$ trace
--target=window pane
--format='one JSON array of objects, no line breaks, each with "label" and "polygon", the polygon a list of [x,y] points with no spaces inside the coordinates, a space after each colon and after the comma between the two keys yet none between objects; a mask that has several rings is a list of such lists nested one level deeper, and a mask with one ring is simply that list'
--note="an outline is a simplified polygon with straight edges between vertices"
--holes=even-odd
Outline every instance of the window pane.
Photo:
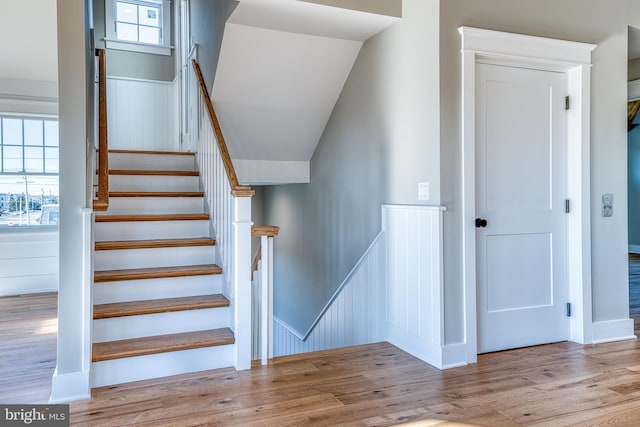
[{"label": "window pane", "polygon": [[141,25],[153,27],[159,27],[159,8],[155,7],[143,6],[139,6],[139,24]]},{"label": "window pane", "polygon": [[3,135],[3,144],[16,145],[22,145],[22,120],[18,119],[10,119],[5,118],[1,120],[3,125],[2,127]]},{"label": "window pane", "polygon": [[116,21],[125,22],[134,24],[138,24],[137,17],[138,15],[137,10],[137,6],[129,3],[117,1],[117,10]]},{"label": "window pane", "polygon": [[137,31],[138,25],[126,24],[118,22],[116,25],[116,31],[117,39],[120,40],[137,42],[138,40],[137,35]]},{"label": "window pane", "polygon": [[0,229],[6,227],[52,225],[57,225],[59,215],[58,176],[39,176],[35,175],[23,176],[17,175],[7,176],[0,175]]},{"label": "window pane", "polygon": [[25,168],[26,172],[37,173],[42,173],[44,169],[43,160],[43,148],[25,147]]},{"label": "window pane", "polygon": [[24,139],[25,145],[32,145],[43,146],[43,121],[39,120],[24,120]]},{"label": "window pane", "polygon": [[159,44],[159,32],[158,28],[139,26],[140,36],[140,42],[142,43]]},{"label": "window pane", "polygon": [[46,147],[45,150],[45,173],[58,173],[59,169],[58,148],[50,148]]},{"label": "window pane", "polygon": [[58,122],[52,121],[44,121],[45,143],[46,146],[59,146],[59,133]]},{"label": "window pane", "polygon": [[22,172],[22,146],[3,146],[3,172],[8,173]]}]

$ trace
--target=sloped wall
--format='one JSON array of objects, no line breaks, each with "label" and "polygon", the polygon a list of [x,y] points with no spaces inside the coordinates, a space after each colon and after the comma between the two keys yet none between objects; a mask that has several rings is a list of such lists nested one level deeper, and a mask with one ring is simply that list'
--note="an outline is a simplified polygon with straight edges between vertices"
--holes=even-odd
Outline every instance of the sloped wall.
[{"label": "sloped wall", "polygon": [[[269,187],[265,188],[265,214],[267,223],[281,226],[280,234],[274,242],[275,250],[274,259],[275,315],[300,334],[307,330],[381,228],[379,208],[383,203],[439,205],[439,78],[437,64],[439,54],[438,39],[438,18],[439,0],[406,0],[403,4],[403,19],[364,43],[312,159],[310,184]],[[430,200],[418,201],[418,182],[430,182]]]}]

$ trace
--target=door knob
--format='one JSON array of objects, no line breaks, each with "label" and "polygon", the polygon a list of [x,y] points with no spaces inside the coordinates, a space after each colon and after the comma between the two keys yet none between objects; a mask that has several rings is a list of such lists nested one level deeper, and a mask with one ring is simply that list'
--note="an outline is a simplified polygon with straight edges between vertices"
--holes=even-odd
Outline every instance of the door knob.
[{"label": "door knob", "polygon": [[476,218],[475,223],[476,228],[483,228],[487,227],[488,224],[486,219],[478,218]]}]

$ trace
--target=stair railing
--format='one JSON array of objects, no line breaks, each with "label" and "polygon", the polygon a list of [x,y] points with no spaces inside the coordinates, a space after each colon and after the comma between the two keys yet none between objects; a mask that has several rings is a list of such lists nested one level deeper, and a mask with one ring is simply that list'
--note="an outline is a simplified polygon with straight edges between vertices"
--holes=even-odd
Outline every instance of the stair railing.
[{"label": "stair railing", "polygon": [[253,318],[252,355],[254,360],[260,359],[262,365],[266,365],[269,359],[273,359],[273,239],[279,232],[279,227],[275,226],[252,227],[252,236],[261,238],[261,243],[252,264],[252,314]]},{"label": "stair railing", "polygon": [[198,110],[197,121],[198,136],[197,141],[197,160],[213,224],[219,256],[218,263],[223,269],[226,279],[224,292],[231,302],[233,309],[233,317],[232,328],[235,334],[236,354],[235,369],[247,369],[251,367],[251,293],[250,278],[251,256],[251,199],[255,192],[250,187],[240,185],[212,102],[207,90],[199,65],[195,59],[192,62],[194,74],[199,87],[197,103]]},{"label": "stair railing", "polygon": [[97,196],[93,201],[93,209],[96,211],[107,211],[109,204],[109,181],[108,158],[107,110],[106,69],[106,57],[104,49],[96,49],[96,55],[98,58],[98,148],[97,164],[98,176],[98,182]]}]

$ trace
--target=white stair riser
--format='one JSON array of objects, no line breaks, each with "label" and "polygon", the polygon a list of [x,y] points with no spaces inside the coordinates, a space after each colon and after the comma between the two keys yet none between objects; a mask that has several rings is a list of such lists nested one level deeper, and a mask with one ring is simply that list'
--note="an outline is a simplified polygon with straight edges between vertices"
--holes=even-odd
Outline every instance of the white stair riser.
[{"label": "white stair riser", "polygon": [[228,327],[231,313],[228,307],[217,308],[205,309],[132,316],[104,319],[97,319],[93,321],[93,342],[102,342],[178,333]]},{"label": "white stair riser", "polygon": [[200,191],[200,184],[199,177],[195,176],[157,176],[135,175],[111,175],[109,178],[109,191],[154,191],[191,192]]},{"label": "white stair riser", "polygon": [[109,207],[105,214],[167,214],[190,213],[201,213],[205,212],[205,203],[203,197],[111,197],[109,200]]},{"label": "white stair riser", "polygon": [[91,374],[92,387],[99,387],[116,384],[188,373],[229,367],[233,366],[234,354],[234,345],[211,347],[127,358],[92,363]]},{"label": "white stair riser", "polygon": [[150,268],[172,266],[199,265],[206,264],[213,264],[215,259],[215,246],[199,246],[197,247],[159,248],[149,249],[109,250],[97,250],[94,254],[94,267],[96,271],[142,268]]},{"label": "white stair riser", "polygon": [[100,304],[155,299],[172,298],[222,293],[222,275],[207,275],[205,276],[198,276],[121,281],[98,283],[94,285],[93,294],[94,304]]},{"label": "white stair riser", "polygon": [[210,235],[209,223],[206,219],[199,221],[153,221],[131,222],[118,222],[96,223],[95,228],[95,240],[98,242],[104,241],[125,240],[142,240],[165,239],[191,238],[206,237]]},{"label": "white stair riser", "polygon": [[109,153],[109,169],[124,170],[133,170],[137,169],[144,170],[174,170],[191,171],[195,170],[195,156],[188,155],[148,154],[111,153]]}]

